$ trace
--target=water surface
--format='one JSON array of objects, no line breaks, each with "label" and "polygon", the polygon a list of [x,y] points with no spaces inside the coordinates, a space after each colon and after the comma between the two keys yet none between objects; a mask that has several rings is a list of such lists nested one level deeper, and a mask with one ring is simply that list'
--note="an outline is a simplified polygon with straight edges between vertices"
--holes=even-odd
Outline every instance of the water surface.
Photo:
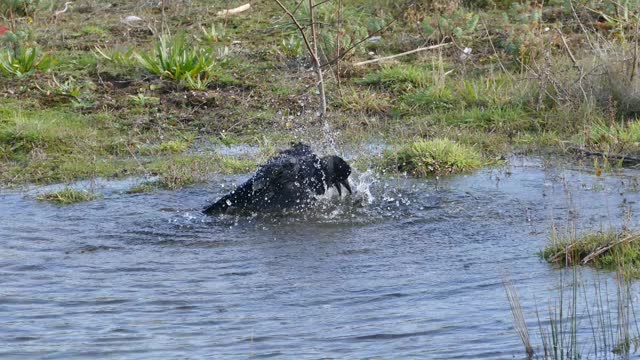
[{"label": "water surface", "polygon": [[[638,228],[638,171],[596,177],[590,169],[569,164],[551,165],[537,159],[513,159],[507,167],[436,180],[381,179],[371,184],[371,175],[357,183],[359,196],[341,201],[325,199],[319,210],[290,217],[219,218],[202,216],[198,210],[247,176],[216,177],[206,186],[144,194],[124,194],[130,182],[105,182],[99,190],[106,195],[103,200],[63,207],[34,201],[33,194],[43,189],[0,194],[0,359],[236,359],[259,358],[322,359],[503,359],[524,358],[521,344],[515,333],[502,279],[512,279],[520,294],[526,316],[535,325],[535,308],[546,309],[548,300],[556,298],[562,272],[540,260],[536,254],[545,245],[552,222],[562,227],[575,224],[582,230],[621,225]],[[591,279],[593,273],[585,270],[581,275]]]}]

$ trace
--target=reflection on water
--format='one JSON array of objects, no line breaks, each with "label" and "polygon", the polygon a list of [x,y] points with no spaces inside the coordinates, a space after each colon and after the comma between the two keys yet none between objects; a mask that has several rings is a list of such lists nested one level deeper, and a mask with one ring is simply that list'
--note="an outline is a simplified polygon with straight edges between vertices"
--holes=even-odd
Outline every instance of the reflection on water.
[{"label": "reflection on water", "polygon": [[31,196],[4,191],[0,197],[0,359],[186,358],[339,358],[508,359],[525,357],[515,332],[501,279],[511,278],[520,292],[525,313],[535,323],[536,300],[546,310],[546,299],[556,297],[560,271],[539,260],[536,254],[544,245],[551,222],[562,225],[578,222],[584,229],[617,226],[637,226],[638,198],[636,172],[599,178],[577,168],[543,166],[538,160],[518,159],[507,168],[486,170],[467,175],[436,180],[375,179],[369,172],[354,181],[359,195],[349,199],[324,198],[315,211],[287,216],[207,217],[200,214],[201,207],[246,177],[215,178],[210,185],[169,192],[125,194],[126,183],[106,183],[102,200],[64,207],[35,202]]}]

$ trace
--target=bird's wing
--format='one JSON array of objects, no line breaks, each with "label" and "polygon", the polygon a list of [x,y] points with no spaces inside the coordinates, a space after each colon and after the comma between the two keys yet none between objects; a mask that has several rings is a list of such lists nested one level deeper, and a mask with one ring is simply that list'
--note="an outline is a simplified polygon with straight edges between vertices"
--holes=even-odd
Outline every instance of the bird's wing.
[{"label": "bird's wing", "polygon": [[256,197],[261,200],[266,208],[284,208],[301,204],[311,200],[314,194],[319,195],[324,193],[323,176],[320,166],[320,160],[307,146],[301,145],[284,151],[260,168],[253,180],[253,190]]},{"label": "bird's wing", "polygon": [[299,165],[299,160],[294,157],[284,155],[280,155],[261,167],[253,178],[252,189],[254,193],[268,193],[276,191],[279,191],[288,183],[296,181]]},{"label": "bird's wing", "polygon": [[232,192],[224,196],[211,205],[205,208],[203,212],[207,214],[222,213],[226,212],[229,207],[244,207],[250,204],[252,200],[253,177],[239,186]]},{"label": "bird's wing", "polygon": [[282,151],[275,157],[271,159],[257,170],[255,175],[231,193],[223,197],[215,203],[205,209],[205,213],[225,212],[229,208],[262,209],[290,207],[310,200],[310,193],[320,194],[324,193],[323,174],[320,168],[320,160],[305,144],[296,144],[292,148]]}]

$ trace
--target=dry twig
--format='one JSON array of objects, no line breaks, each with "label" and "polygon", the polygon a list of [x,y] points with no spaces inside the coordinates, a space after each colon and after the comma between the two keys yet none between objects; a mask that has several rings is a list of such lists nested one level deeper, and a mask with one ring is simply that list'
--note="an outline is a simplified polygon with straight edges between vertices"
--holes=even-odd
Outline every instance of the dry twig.
[{"label": "dry twig", "polygon": [[444,43],[425,47],[421,47],[416,49],[401,53],[393,55],[375,59],[359,62],[352,65],[356,66],[360,66],[373,63],[380,62],[407,55],[423,51],[436,49],[447,46],[453,44],[450,42]]},{"label": "dry twig", "polygon": [[585,265],[596,258],[602,254],[607,252],[614,247],[621,244],[626,243],[630,243],[639,239],[640,239],[640,234],[631,234],[619,240],[599,248],[590,253],[589,255],[582,259],[581,264]]}]

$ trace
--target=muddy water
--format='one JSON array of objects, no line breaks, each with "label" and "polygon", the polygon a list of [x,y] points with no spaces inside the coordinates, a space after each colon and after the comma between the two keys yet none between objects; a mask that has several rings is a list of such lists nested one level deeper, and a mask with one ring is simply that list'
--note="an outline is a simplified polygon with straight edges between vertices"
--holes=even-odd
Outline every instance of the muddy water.
[{"label": "muddy water", "polygon": [[[502,279],[513,279],[530,324],[536,324],[535,308],[547,309],[547,300],[556,298],[561,271],[540,260],[535,254],[544,246],[551,223],[594,229],[611,226],[638,227],[639,200],[637,172],[595,177],[592,171],[572,165],[547,165],[538,159],[513,159],[508,167],[438,180],[385,179],[372,183],[370,177],[359,182],[359,196],[345,201],[325,200],[318,211],[286,217],[212,218],[200,215],[200,208],[245,177],[214,178],[209,185],[175,191],[133,195],[124,193],[130,182],[102,183],[103,200],[63,207],[33,201],[34,192],[0,192],[0,359],[232,359],[263,358],[320,359],[412,358],[427,359],[500,359],[525,358],[515,333]],[[595,275],[585,270],[580,273],[587,281]],[[606,272],[597,277],[611,278]]]}]

